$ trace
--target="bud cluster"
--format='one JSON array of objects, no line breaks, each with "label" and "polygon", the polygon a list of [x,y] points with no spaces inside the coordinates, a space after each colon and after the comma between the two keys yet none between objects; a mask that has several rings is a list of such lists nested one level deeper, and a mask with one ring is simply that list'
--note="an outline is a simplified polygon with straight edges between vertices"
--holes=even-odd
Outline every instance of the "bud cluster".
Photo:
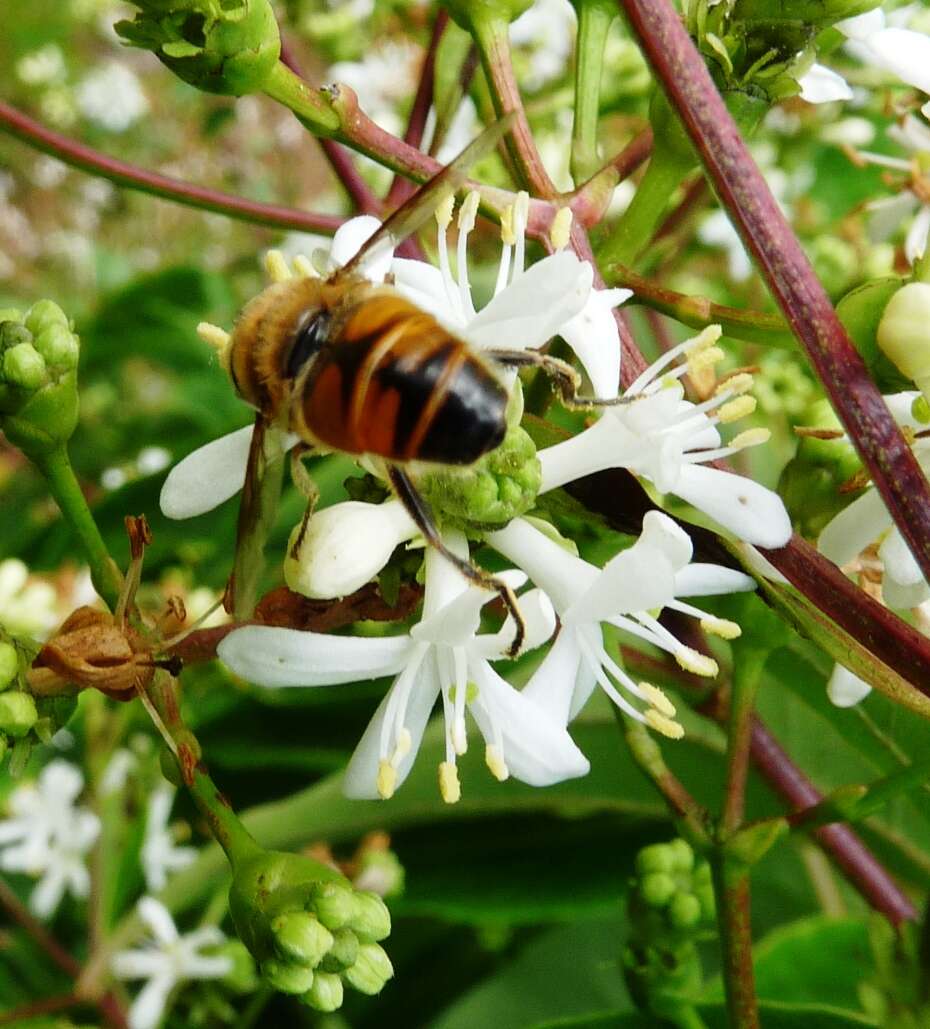
[{"label": "bud cluster", "polygon": [[35,702],[31,694],[16,688],[20,679],[20,661],[18,651],[12,643],[0,640],[0,758],[5,755],[8,745],[8,738],[21,739],[33,728],[39,717]]},{"label": "bud cluster", "polygon": [[393,973],[391,962],[379,942],[390,934],[390,915],[384,901],[375,893],[357,890],[338,872],[309,857],[278,852],[263,852],[244,861],[236,869],[230,893],[230,911],[238,933],[256,960],[263,978],[278,991],[299,996],[308,1006],[322,1012],[333,1012],[341,1006],[345,984],[366,995],[378,994]]}]

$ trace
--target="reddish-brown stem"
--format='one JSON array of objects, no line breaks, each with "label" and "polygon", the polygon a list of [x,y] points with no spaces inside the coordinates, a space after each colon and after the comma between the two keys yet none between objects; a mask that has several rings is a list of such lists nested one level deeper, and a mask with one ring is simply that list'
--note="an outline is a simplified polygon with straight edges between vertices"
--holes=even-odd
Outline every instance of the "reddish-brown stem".
[{"label": "reddish-brown stem", "polygon": [[706,181],[703,176],[699,176],[687,186],[683,197],[673,210],[669,212],[656,231],[655,240],[666,238],[676,232],[689,218],[709,195]]},{"label": "reddish-brown stem", "polygon": [[278,205],[266,204],[162,175],[106,155],[71,138],[49,129],[0,100],[0,129],[74,167],[109,180],[119,185],[145,192],[196,208],[207,210],[252,223],[277,228],[331,234],[342,224],[343,219],[336,216],[306,212]]},{"label": "reddish-brown stem", "polygon": [[752,715],[755,697],[766,653],[747,646],[734,645],[734,667],[730,690],[727,744],[727,770],[724,803],[720,821],[721,837],[725,839],[738,830],[743,821],[751,742]]},{"label": "reddish-brown stem", "polygon": [[[824,849],[829,852],[846,877],[874,908],[879,911],[895,925],[918,918],[916,910],[888,873],[851,829],[841,824],[832,824],[817,829],[814,835]],[[759,720],[755,719],[752,726],[751,753],[754,762],[766,779],[795,811],[816,805],[824,798]]]},{"label": "reddish-brown stem", "polygon": [[0,1026],[7,1025],[24,1025],[31,1020],[43,1015],[53,1014],[86,1003],[74,994],[67,994],[45,998],[29,1003],[5,1013],[0,1013]]},{"label": "reddish-brown stem", "polygon": [[723,961],[723,976],[726,988],[730,1025],[735,1029],[758,1029],[759,1025],[752,958],[752,944],[750,914],[750,892],[749,877],[746,870],[734,876],[726,866],[726,859],[718,857],[712,864],[714,873],[715,891]]},{"label": "reddish-brown stem", "polygon": [[930,579],[930,489],[912,453],[837,316],[797,240],[750,155],[735,124],[670,0],[618,0],[672,105],[680,117],[719,196],[760,267],[775,298],[804,347],[835,408],[926,578]]},{"label": "reddish-brown stem", "polygon": [[647,126],[624,147],[613,159],[609,164],[617,171],[620,181],[626,179],[646,161],[652,152],[653,142],[653,132],[651,126]]}]

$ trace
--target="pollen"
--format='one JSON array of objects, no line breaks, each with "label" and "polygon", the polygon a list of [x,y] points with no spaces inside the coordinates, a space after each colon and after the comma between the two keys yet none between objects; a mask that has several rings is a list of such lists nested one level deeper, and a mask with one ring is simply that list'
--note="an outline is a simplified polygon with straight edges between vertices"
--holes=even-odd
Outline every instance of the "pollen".
[{"label": "pollen", "polygon": [[737,396],[745,393],[752,389],[754,384],[754,379],[753,375],[747,372],[738,372],[723,380],[717,387],[716,392],[718,395],[725,392]]},{"label": "pollen", "polygon": [[675,653],[676,662],[685,670],[697,675],[707,677],[717,676],[719,669],[717,662],[712,658],[703,654],[692,648],[684,647]]},{"label": "pollen", "polygon": [[380,760],[377,778],[377,790],[380,797],[386,800],[391,798],[395,792],[397,780],[397,771],[393,764],[389,761],[385,760]]},{"label": "pollen", "polygon": [[639,687],[640,695],[659,713],[664,716],[671,718],[675,716],[676,712],[676,708],[660,688],[648,682],[640,682]]},{"label": "pollen", "polygon": [[197,335],[215,350],[223,367],[228,369],[229,349],[231,338],[230,334],[219,326],[208,322],[200,322],[197,327]]},{"label": "pollen", "polygon": [[566,206],[559,208],[554,217],[550,227],[550,241],[554,250],[561,250],[569,244],[573,215],[571,208]]},{"label": "pollen", "polygon": [[713,324],[706,327],[696,336],[692,340],[688,341],[686,352],[689,356],[713,346],[722,335],[722,327],[717,324]]},{"label": "pollen", "polygon": [[756,397],[744,395],[722,405],[718,410],[717,417],[720,422],[726,424],[736,421],[753,413],[757,406]]},{"label": "pollen", "polygon": [[455,199],[454,194],[450,193],[438,205],[435,212],[435,217],[438,224],[441,229],[447,228],[452,221]]},{"label": "pollen", "polygon": [[396,766],[410,751],[412,747],[412,738],[409,730],[405,727],[398,732],[397,742],[391,760],[392,765]]},{"label": "pollen", "polygon": [[506,781],[509,777],[510,773],[499,747],[489,744],[485,750],[485,761],[492,775],[500,782]]},{"label": "pollen", "polygon": [[757,427],[740,433],[730,441],[729,446],[735,450],[739,450],[766,443],[770,439],[771,433],[767,428]]},{"label": "pollen", "polygon": [[714,635],[726,640],[730,640],[738,638],[741,634],[742,630],[738,623],[727,619],[719,618],[715,616],[706,616],[700,620],[701,628],[709,634]]},{"label": "pollen", "polygon": [[459,802],[461,795],[461,789],[456,764],[445,761],[439,764],[438,775],[440,793],[444,802],[448,804],[453,804]]},{"label": "pollen", "polygon": [[305,255],[299,254],[292,259],[292,266],[299,277],[306,278],[317,278],[318,274],[311,261]]},{"label": "pollen", "polygon": [[676,721],[662,714],[658,711],[654,709],[650,709],[645,712],[644,718],[647,725],[661,734],[671,739],[681,739],[684,735],[684,728]]},{"label": "pollen", "polygon": [[502,213],[501,218],[501,234],[502,242],[508,246],[513,246],[516,241],[514,226],[514,206],[511,204],[506,207]]},{"label": "pollen", "polygon": [[460,231],[469,232],[474,228],[476,217],[480,202],[480,194],[476,191],[471,191],[466,196],[459,210],[458,221],[458,227]]},{"label": "pollen", "polygon": [[693,375],[712,367],[726,357],[725,353],[721,348],[714,346],[706,346],[697,351],[689,351],[687,359],[689,374]]},{"label": "pollen", "polygon": [[266,272],[271,281],[275,283],[283,282],[292,278],[293,274],[283,255],[279,250],[273,249],[266,253],[264,261]]}]

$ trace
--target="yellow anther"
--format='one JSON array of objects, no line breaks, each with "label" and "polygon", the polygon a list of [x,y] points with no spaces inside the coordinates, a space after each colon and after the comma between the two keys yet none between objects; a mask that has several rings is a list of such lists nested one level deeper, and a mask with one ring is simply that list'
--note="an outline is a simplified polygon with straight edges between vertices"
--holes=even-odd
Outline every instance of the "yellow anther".
[{"label": "yellow anther", "polygon": [[718,394],[726,392],[737,396],[748,392],[754,386],[754,379],[753,375],[747,372],[739,372],[722,381],[717,387],[715,393]]},{"label": "yellow anther", "polygon": [[461,794],[461,789],[456,764],[444,761],[440,763],[438,771],[439,787],[443,801],[448,804],[453,804],[459,801]]},{"label": "yellow anther", "polygon": [[264,261],[266,272],[271,281],[275,283],[286,281],[292,278],[293,274],[281,252],[273,249],[268,251],[265,255]]},{"label": "yellow anther", "polygon": [[901,434],[904,438],[906,443],[911,447],[915,443],[916,437],[915,428],[905,425],[900,427]]},{"label": "yellow anther", "polygon": [[516,239],[514,229],[514,206],[511,204],[506,207],[501,215],[501,234],[502,242],[508,246],[514,246]]},{"label": "yellow anther", "polygon": [[722,327],[715,323],[704,328],[699,334],[688,341],[685,348],[685,352],[690,355],[709,347],[713,346],[722,335]]},{"label": "yellow anther", "polygon": [[438,224],[441,229],[447,228],[452,221],[455,199],[454,194],[450,193],[438,204],[435,213],[435,217]]},{"label": "yellow anther", "polygon": [[491,773],[497,780],[502,782],[508,779],[510,774],[501,752],[497,746],[488,744],[485,750],[485,761]]},{"label": "yellow anther", "polygon": [[314,278],[318,277],[318,273],[309,259],[304,255],[299,254],[294,257],[292,261],[292,265],[298,276],[308,278]]},{"label": "yellow anther", "polygon": [[229,356],[231,337],[228,332],[215,324],[207,322],[200,322],[197,327],[197,335],[214,349],[222,366],[228,371],[229,365]]},{"label": "yellow anther", "polygon": [[474,227],[477,213],[480,201],[480,196],[477,191],[471,191],[466,196],[459,210],[458,221],[459,230],[465,232],[470,232]]},{"label": "yellow anther", "polygon": [[725,353],[721,348],[714,346],[702,347],[698,352],[689,351],[687,361],[689,374],[693,375],[706,369],[711,368],[725,358]]},{"label": "yellow anther", "polygon": [[554,250],[560,250],[568,246],[573,218],[573,213],[570,207],[565,206],[559,208],[554,217],[550,227],[550,241]]},{"label": "yellow anther", "polygon": [[727,640],[735,639],[741,636],[741,628],[737,622],[710,615],[701,619],[700,624],[703,630],[708,633]]},{"label": "yellow anther", "polygon": [[380,797],[386,800],[391,798],[395,792],[397,780],[397,770],[391,762],[386,760],[380,760],[377,778],[377,790]]},{"label": "yellow anther", "polygon": [[681,739],[684,735],[684,728],[677,722],[654,709],[650,709],[646,711],[644,716],[646,724],[651,728],[663,735],[671,739]]},{"label": "yellow anther", "polygon": [[736,421],[751,414],[755,411],[757,404],[756,397],[744,395],[722,405],[717,412],[717,417],[720,422],[726,424]]},{"label": "yellow anther", "polygon": [[639,690],[642,697],[654,708],[661,714],[670,718],[674,717],[676,713],[676,708],[660,688],[648,682],[641,682],[639,685]]},{"label": "yellow anther", "polygon": [[771,432],[768,428],[757,427],[740,433],[731,440],[728,445],[736,450],[744,449],[750,447],[766,443],[771,438]]},{"label": "yellow anther", "polygon": [[407,728],[402,728],[398,735],[394,753],[392,756],[391,763],[396,766],[410,751],[412,747],[412,740],[410,732]]},{"label": "yellow anther", "polygon": [[517,194],[514,206],[514,230],[516,234],[521,234],[525,231],[528,221],[530,202],[530,198],[528,192],[520,190]]},{"label": "yellow anther", "polygon": [[675,653],[676,660],[683,669],[697,675],[707,677],[713,677],[717,675],[719,670],[718,664],[714,659],[688,647],[684,647]]}]

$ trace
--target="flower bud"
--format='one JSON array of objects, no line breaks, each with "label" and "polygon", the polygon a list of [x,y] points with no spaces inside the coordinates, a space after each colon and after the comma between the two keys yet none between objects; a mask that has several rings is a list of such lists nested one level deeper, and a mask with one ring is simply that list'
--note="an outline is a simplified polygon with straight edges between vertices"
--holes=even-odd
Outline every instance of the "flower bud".
[{"label": "flower bud", "polygon": [[63,370],[71,370],[77,367],[79,351],[79,343],[77,338],[68,327],[58,324],[50,324],[35,336],[33,346],[49,366]]},{"label": "flower bud", "polygon": [[695,895],[688,893],[677,893],[673,898],[668,909],[668,916],[671,923],[675,928],[684,929],[692,928],[700,923],[702,915],[702,905]]},{"label": "flower bud", "polygon": [[877,341],[882,351],[907,378],[912,379],[925,397],[930,396],[930,283],[913,282],[905,285],[892,296],[885,308],[878,326]]},{"label": "flower bud", "polygon": [[372,995],[379,993],[383,986],[394,974],[393,967],[385,951],[375,942],[360,946],[355,964],[345,971],[344,978],[347,983],[361,993]]},{"label": "flower bud", "polygon": [[[62,308],[50,299],[42,299],[33,304],[22,320],[29,331],[33,336],[37,336],[47,329],[54,326],[70,331],[70,323]],[[2,320],[2,313],[0,313],[0,320]]]},{"label": "flower bud", "polygon": [[674,852],[670,850],[668,844],[658,843],[645,847],[636,854],[635,864],[636,872],[642,876],[652,872],[669,873],[674,870]]},{"label": "flower bud", "polygon": [[314,976],[314,981],[309,991],[302,996],[302,1001],[310,1007],[322,1013],[330,1013],[339,1009],[343,1003],[344,990],[342,980],[338,974],[317,971]]},{"label": "flower bud", "polygon": [[351,594],[373,579],[387,563],[396,546],[414,536],[418,530],[399,500],[393,499],[381,504],[371,504],[354,501],[343,502],[324,509],[311,517],[295,554],[294,550],[303,527],[300,523],[291,533],[284,565],[284,578],[290,589],[313,599],[328,599]]},{"label": "flower bud", "polygon": [[3,352],[2,369],[2,379],[9,385],[24,391],[36,391],[46,379],[46,362],[31,343],[22,342]]},{"label": "flower bud", "polygon": [[501,21],[506,24],[515,20],[532,6],[533,0],[442,0],[442,6],[446,8],[453,20],[463,29],[470,32],[474,25],[495,21]]},{"label": "flower bud", "polygon": [[17,651],[11,643],[0,641],[0,690],[5,690],[13,684],[17,676],[19,665]]},{"label": "flower bud", "polygon": [[19,691],[13,691],[0,694],[0,730],[16,738],[22,738],[31,730],[38,720],[38,714],[33,697],[27,693]]},{"label": "flower bud", "polygon": [[261,91],[277,63],[280,55],[280,42],[277,24],[270,0],[179,0],[132,0],[140,9],[133,21],[119,21],[115,27],[118,34],[131,45],[150,50],[181,79],[205,91],[238,96]]},{"label": "flower bud", "polygon": [[306,966],[271,958],[261,963],[260,969],[262,977],[275,989],[283,993],[297,995],[306,993],[312,986],[315,974],[313,969]]},{"label": "flower bud", "polygon": [[22,323],[23,319],[23,312],[16,308],[0,308],[0,324],[5,322]]},{"label": "flower bud", "polygon": [[679,837],[670,842],[668,845],[672,853],[673,866],[677,871],[688,872],[692,870],[694,865],[694,852],[690,845],[683,839]]},{"label": "flower bud", "polygon": [[33,338],[31,332],[19,321],[9,320],[0,318],[0,352],[4,352],[22,343],[31,343]]},{"label": "flower bud", "polygon": [[314,915],[304,911],[293,911],[281,915],[272,921],[271,926],[277,949],[282,957],[314,967],[320,962],[333,943],[333,936],[319,921]]},{"label": "flower bud", "polygon": [[350,927],[364,938],[377,941],[383,940],[390,934],[391,924],[390,914],[386,904],[381,897],[372,892],[356,892],[355,897],[355,911],[350,923]]},{"label": "flower bud", "polygon": [[312,896],[312,902],[320,922],[329,929],[334,931],[346,925],[353,917],[356,911],[354,894],[352,889],[337,882],[326,882],[318,885],[314,890]]},{"label": "flower bud", "polygon": [[643,877],[640,884],[640,892],[643,899],[650,907],[659,908],[665,907],[669,902],[675,893],[676,887],[674,879],[669,875],[662,873],[650,873]]},{"label": "flower bud", "polygon": [[322,960],[321,967],[328,972],[340,972],[354,964],[357,958],[359,946],[359,940],[355,933],[348,929],[340,929],[334,934],[332,946]]},{"label": "flower bud", "polygon": [[222,981],[229,989],[238,994],[246,994],[253,993],[258,985],[255,964],[251,955],[242,942],[236,939],[228,939],[216,949],[216,956],[227,957],[232,963],[230,971],[224,976]]}]

